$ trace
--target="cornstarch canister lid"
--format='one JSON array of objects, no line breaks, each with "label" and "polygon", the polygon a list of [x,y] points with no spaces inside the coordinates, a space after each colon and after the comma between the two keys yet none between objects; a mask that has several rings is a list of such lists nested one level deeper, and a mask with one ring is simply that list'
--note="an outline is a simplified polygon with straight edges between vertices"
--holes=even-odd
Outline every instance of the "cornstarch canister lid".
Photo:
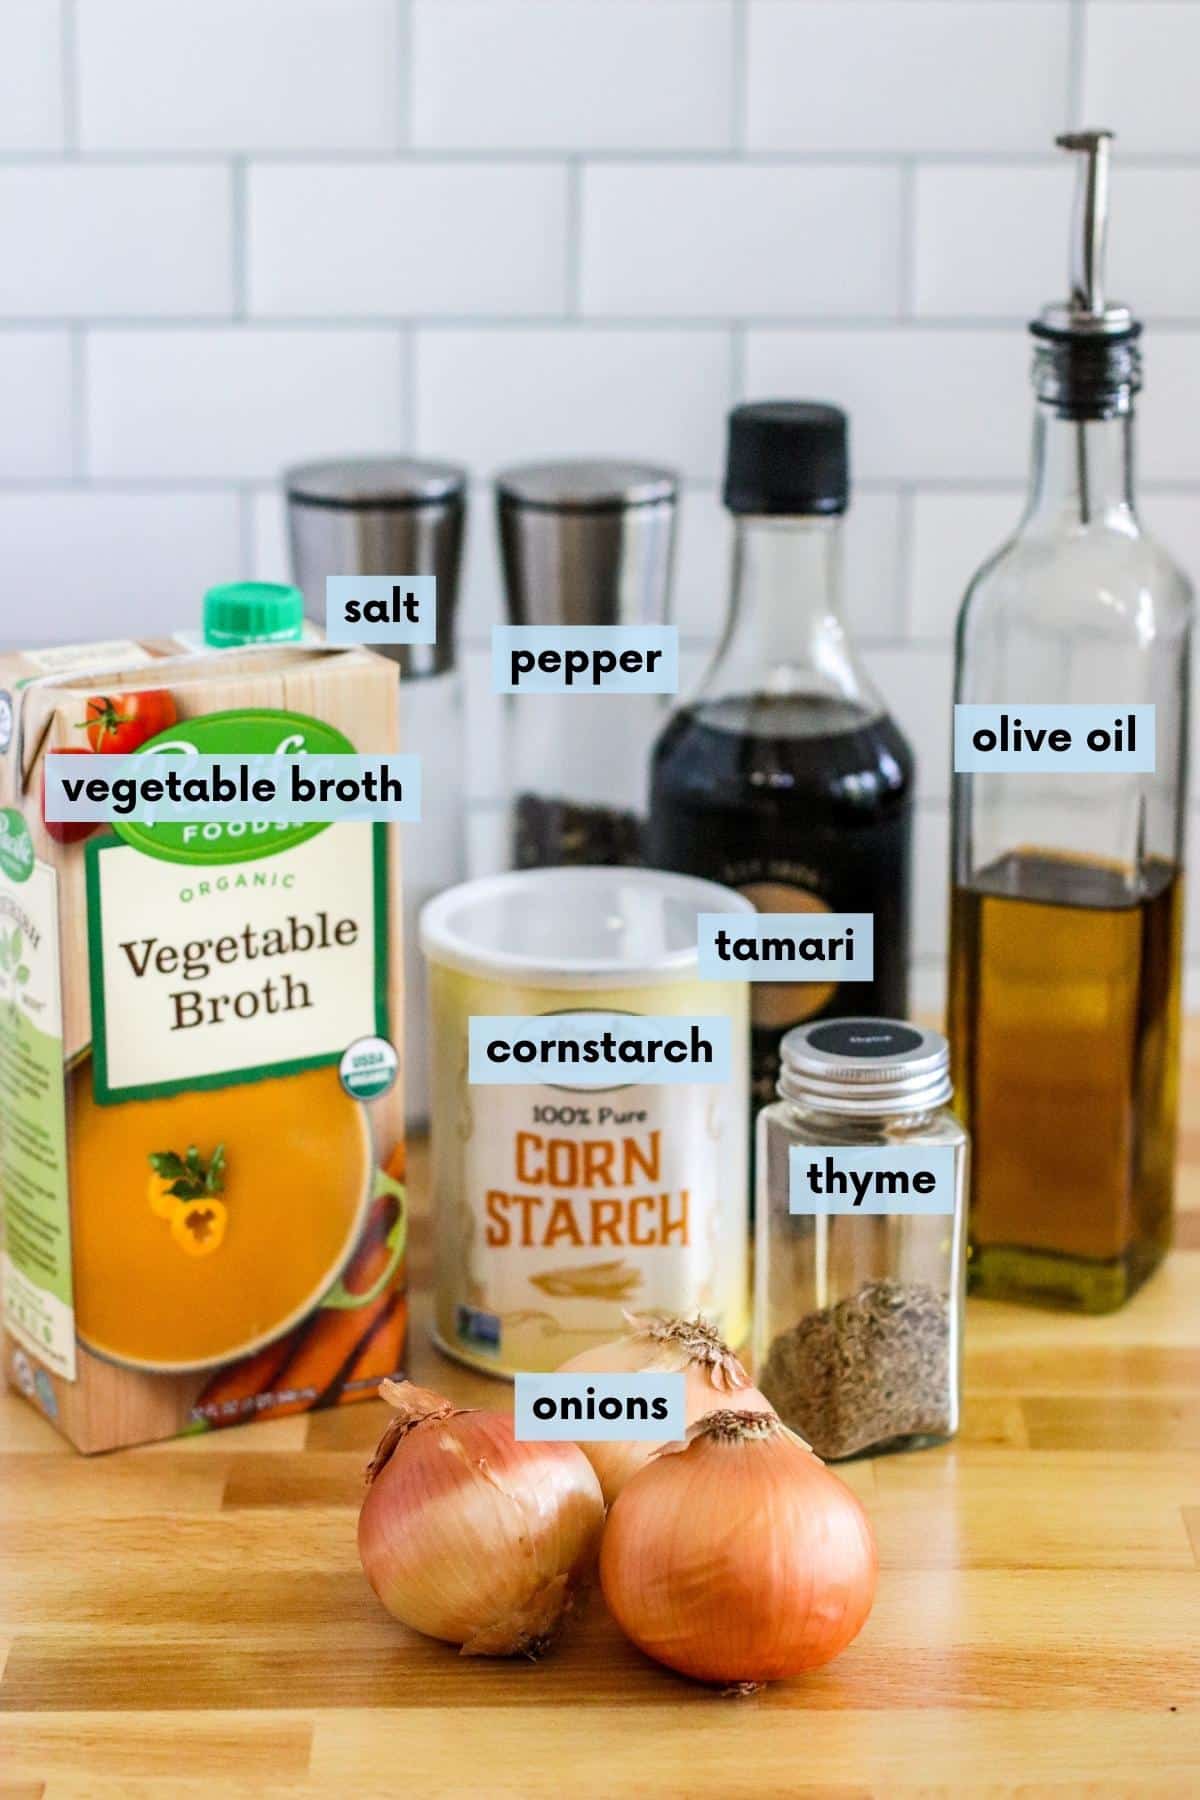
[{"label": "cornstarch canister lid", "polygon": [[730,889],[705,880],[669,872],[618,867],[582,867],[517,871],[464,883],[430,900],[421,911],[420,942],[427,958],[470,975],[559,988],[631,988],[696,976],[698,964],[697,915],[702,912],[754,913],[752,903]]}]

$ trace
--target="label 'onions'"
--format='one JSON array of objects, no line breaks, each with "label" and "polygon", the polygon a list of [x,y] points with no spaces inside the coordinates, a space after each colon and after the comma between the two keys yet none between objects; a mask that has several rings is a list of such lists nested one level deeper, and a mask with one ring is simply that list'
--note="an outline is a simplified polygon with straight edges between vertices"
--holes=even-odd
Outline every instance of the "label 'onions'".
[{"label": "label 'onions'", "polygon": [[464,1654],[537,1654],[548,1645],[571,1602],[575,1588],[593,1564],[604,1517],[603,1498],[594,1472],[577,1445],[566,1442],[516,1442],[510,1418],[488,1411],[459,1409],[443,1397],[409,1383],[386,1381],[379,1391],[395,1410],[368,1470],[369,1489],[359,1518],[359,1552],[368,1580],[389,1612],[414,1629],[461,1646]]},{"label": "label 'onions'", "polygon": [[638,1647],[670,1668],[706,1682],[750,1686],[820,1667],[843,1651],[864,1625],[874,1598],[878,1558],[869,1522],[856,1496],[773,1414],[712,1412],[689,1433],[687,1445],[660,1455],[628,1483],[609,1513],[599,1560],[604,1596],[619,1625]]},{"label": "label 'onions'", "polygon": [[[625,1315],[630,1332],[622,1338],[585,1351],[561,1365],[561,1373],[610,1373],[683,1372],[685,1379],[685,1424],[689,1428],[710,1412],[735,1407],[742,1411],[772,1413],[771,1404],[751,1383],[741,1363],[710,1325],[700,1318],[693,1320]],[[631,1477],[651,1460],[666,1441],[583,1441],[582,1447],[600,1479],[606,1503],[611,1505]]]}]

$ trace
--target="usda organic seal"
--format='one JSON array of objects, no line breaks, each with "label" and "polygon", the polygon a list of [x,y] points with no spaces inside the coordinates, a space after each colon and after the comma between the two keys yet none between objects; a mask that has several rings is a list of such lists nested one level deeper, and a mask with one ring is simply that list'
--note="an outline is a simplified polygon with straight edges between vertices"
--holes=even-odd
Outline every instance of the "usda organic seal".
[{"label": "usda organic seal", "polygon": [[339,1065],[340,1081],[346,1093],[356,1100],[372,1100],[388,1092],[397,1080],[399,1065],[398,1053],[390,1041],[377,1035],[357,1039],[344,1052]]}]

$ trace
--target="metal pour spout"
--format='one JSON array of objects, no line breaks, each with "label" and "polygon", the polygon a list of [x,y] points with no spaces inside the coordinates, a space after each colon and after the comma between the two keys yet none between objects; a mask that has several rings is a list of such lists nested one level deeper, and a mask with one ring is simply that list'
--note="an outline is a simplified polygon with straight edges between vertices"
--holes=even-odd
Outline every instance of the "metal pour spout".
[{"label": "metal pour spout", "polygon": [[1128,307],[1107,300],[1105,280],[1109,208],[1110,147],[1115,134],[1105,128],[1063,133],[1055,139],[1057,145],[1078,157],[1078,175],[1071,228],[1069,260],[1070,300],[1044,308],[1040,321],[1051,329],[1062,332],[1107,334],[1128,331],[1132,323]]},{"label": "metal pour spout", "polygon": [[1059,147],[1080,154],[1071,233],[1069,275],[1072,307],[1095,318],[1105,313],[1104,284],[1109,208],[1109,149],[1114,133],[1104,129],[1065,133],[1055,138]]}]

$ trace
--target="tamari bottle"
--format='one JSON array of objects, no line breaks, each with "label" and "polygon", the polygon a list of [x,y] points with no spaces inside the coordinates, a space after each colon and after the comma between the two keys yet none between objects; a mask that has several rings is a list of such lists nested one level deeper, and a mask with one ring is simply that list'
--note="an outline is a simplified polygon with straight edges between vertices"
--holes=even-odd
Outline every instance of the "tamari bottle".
[{"label": "tamari bottle", "polygon": [[735,519],[732,601],[722,640],[694,695],[671,714],[653,752],[648,859],[654,865],[715,879],[744,893],[761,911],[786,913],[865,912],[874,916],[874,980],[860,983],[757,983],[752,990],[752,1074],[756,1106],[774,1098],[781,1035],[798,1022],[833,1015],[906,1015],[913,757],[849,641],[842,615],[842,520],[849,492],[846,415],[834,406],[773,401],[740,406],[731,413],[724,499]]},{"label": "tamari bottle", "polygon": [[1016,535],[984,565],[968,589],[958,625],[956,702],[1013,706],[1050,703],[1156,706],[1155,773],[978,773],[954,777],[950,1025],[957,1092],[973,1138],[970,1284],[979,1293],[1101,1312],[1122,1304],[1154,1268],[1169,1242],[1179,1066],[1180,970],[1191,594],[1186,578],[1140,525],[1133,499],[1133,409],[1141,379],[1138,323],[1103,291],[1109,133],[1088,131],[1057,140],[1082,158],[1069,301],[1047,308],[1033,325],[1036,408],[1032,485]]}]

